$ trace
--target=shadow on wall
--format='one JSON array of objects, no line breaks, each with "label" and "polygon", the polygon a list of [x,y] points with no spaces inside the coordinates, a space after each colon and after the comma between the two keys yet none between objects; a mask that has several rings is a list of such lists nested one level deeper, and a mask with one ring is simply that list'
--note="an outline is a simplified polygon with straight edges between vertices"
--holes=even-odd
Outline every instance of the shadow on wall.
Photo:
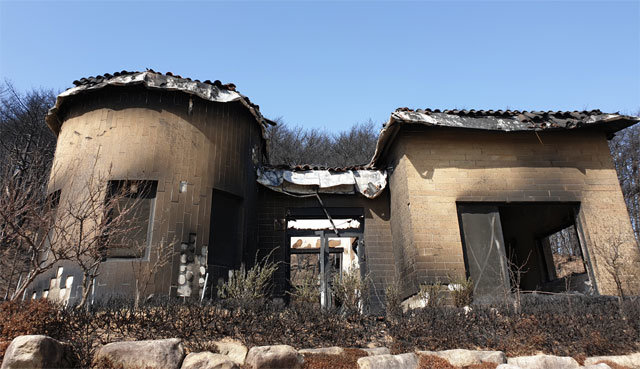
[{"label": "shadow on wall", "polygon": [[[409,142],[405,155],[422,179],[432,180],[437,169],[458,169],[475,170],[509,168],[568,168],[575,169],[585,176],[587,169],[608,169],[612,167],[600,160],[605,157],[610,161],[610,155],[604,134],[591,131],[525,132],[493,132],[467,130],[463,131],[453,128],[436,128],[410,127],[401,132]],[[575,152],[559,149],[572,144],[576,145]]]}]

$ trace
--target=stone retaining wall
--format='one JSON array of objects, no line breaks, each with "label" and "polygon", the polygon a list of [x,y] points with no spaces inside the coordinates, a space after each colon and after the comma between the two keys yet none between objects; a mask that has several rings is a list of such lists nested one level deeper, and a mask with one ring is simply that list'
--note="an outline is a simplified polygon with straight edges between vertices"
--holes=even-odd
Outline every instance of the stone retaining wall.
[{"label": "stone retaining wall", "polygon": [[[345,350],[339,347],[296,349],[288,345],[256,346],[248,349],[240,342],[230,339],[212,342],[219,352],[215,353],[210,352],[186,353],[181,340],[175,338],[159,340],[139,341],[126,341],[110,343],[99,348],[93,358],[93,367],[130,369],[149,368],[184,369],[238,369],[242,368],[255,369],[303,369],[306,360],[313,361],[315,356],[342,356]],[[509,358],[501,351],[471,350],[418,351],[394,355],[386,348],[361,348],[362,355],[352,367],[359,369],[416,369],[427,368],[422,362],[425,358],[434,357],[451,365],[447,368],[465,368],[481,365],[503,369],[577,369],[581,368],[598,369],[640,369],[640,353],[616,356],[604,356],[587,358],[581,362],[571,357],[561,357],[542,354]],[[0,369],[35,368],[68,368],[73,367],[69,345],[41,335],[29,335],[15,338],[7,350]]]}]

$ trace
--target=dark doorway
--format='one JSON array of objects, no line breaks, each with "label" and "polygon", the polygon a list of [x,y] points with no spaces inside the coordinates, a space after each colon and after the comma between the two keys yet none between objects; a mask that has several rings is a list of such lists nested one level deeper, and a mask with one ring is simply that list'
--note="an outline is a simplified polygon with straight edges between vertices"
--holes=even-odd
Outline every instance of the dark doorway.
[{"label": "dark doorway", "polygon": [[208,257],[207,261],[211,280],[215,284],[219,278],[225,278],[229,270],[236,269],[240,266],[243,244],[242,230],[243,228],[243,203],[242,198],[223,191],[213,189],[210,223],[209,242]]}]

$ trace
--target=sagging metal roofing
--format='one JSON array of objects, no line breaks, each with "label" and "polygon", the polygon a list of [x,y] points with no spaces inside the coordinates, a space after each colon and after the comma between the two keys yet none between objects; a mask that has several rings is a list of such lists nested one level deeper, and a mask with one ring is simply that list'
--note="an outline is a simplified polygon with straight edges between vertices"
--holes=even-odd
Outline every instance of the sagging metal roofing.
[{"label": "sagging metal roofing", "polygon": [[393,141],[400,127],[404,124],[418,124],[426,126],[459,128],[508,132],[579,129],[589,128],[602,130],[609,135],[639,122],[640,118],[622,115],[616,113],[612,114],[604,113],[599,110],[581,111],[541,111],[495,110],[441,110],[400,108],[393,112],[381,131],[377,141],[375,153],[368,165],[370,167],[377,167]]},{"label": "sagging metal roofing", "polygon": [[179,91],[208,101],[224,103],[233,102],[239,102],[246,107],[260,125],[264,133],[266,126],[276,124],[270,120],[263,117],[259,110],[259,106],[251,102],[249,98],[237,92],[234,84],[223,84],[219,81],[212,82],[208,80],[203,82],[182,77],[168,72],[164,74],[150,70],[142,72],[129,72],[125,71],[93,77],[82,78],[73,82],[76,87],[71,88],[58,95],[55,104],[49,111],[45,119],[49,127],[58,135],[64,117],[59,116],[60,109],[70,97],[87,93],[109,86],[125,86],[140,85],[150,89],[158,89],[170,91]]},{"label": "sagging metal roofing", "polygon": [[387,184],[387,174],[385,170],[362,169],[348,169],[340,171],[335,171],[328,169],[316,170],[312,169],[306,170],[299,170],[271,167],[258,167],[257,172],[257,182],[273,190],[291,195],[311,195],[317,193],[346,194],[354,194],[359,193],[370,199],[378,197],[383,191]]}]

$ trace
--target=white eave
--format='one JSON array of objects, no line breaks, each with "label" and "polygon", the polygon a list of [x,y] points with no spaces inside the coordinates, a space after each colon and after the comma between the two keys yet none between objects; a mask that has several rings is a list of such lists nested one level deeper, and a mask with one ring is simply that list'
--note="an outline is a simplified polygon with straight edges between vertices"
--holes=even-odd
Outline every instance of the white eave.
[{"label": "white eave", "polygon": [[358,169],[340,171],[324,170],[309,170],[297,171],[286,169],[259,167],[257,171],[257,182],[273,190],[292,195],[311,195],[316,193],[339,194],[354,194],[359,193],[368,198],[372,199],[378,197],[383,191],[387,184],[387,172],[382,170]]}]

